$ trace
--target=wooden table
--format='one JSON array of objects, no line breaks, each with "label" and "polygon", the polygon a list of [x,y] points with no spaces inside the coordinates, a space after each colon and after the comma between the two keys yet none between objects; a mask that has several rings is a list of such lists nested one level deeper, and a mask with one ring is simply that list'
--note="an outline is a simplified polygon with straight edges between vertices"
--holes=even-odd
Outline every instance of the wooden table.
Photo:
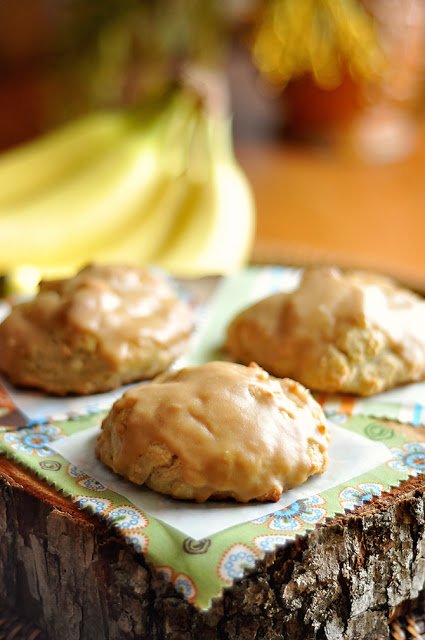
[{"label": "wooden table", "polygon": [[325,262],[378,270],[395,276],[412,286],[425,291],[425,124],[420,133],[418,146],[410,157],[396,163],[369,165],[321,151],[275,142],[241,142],[238,146],[238,156],[252,184],[258,207],[258,224],[253,256],[254,261],[265,262],[273,261],[298,264]]}]

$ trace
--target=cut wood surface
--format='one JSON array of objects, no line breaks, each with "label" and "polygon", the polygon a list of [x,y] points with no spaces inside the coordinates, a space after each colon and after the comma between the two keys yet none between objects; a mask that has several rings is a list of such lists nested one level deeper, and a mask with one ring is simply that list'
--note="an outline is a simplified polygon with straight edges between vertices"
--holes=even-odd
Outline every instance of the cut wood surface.
[{"label": "cut wood surface", "polygon": [[[0,599],[40,626],[50,640],[219,640],[308,640],[312,639],[357,640],[388,638],[390,622],[414,601],[423,607],[425,582],[425,475],[419,476],[347,514],[338,516],[266,557],[257,567],[225,592],[207,612],[198,610],[184,600],[136,554],[97,519],[80,510],[70,501],[26,471],[5,458],[0,458]],[[415,428],[416,440],[425,440],[423,428]],[[405,431],[414,428],[391,423],[391,427]]]}]

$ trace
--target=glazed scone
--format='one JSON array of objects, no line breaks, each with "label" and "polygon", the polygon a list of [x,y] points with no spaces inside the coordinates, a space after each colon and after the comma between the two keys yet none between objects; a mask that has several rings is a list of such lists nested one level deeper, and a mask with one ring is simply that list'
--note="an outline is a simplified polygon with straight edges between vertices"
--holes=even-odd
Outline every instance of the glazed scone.
[{"label": "glazed scone", "polygon": [[165,370],[184,350],[193,325],[193,313],[187,304],[179,300],[166,279],[145,269],[116,265],[90,265],[70,279],[42,282],[38,294],[33,300],[17,305],[0,326],[0,370],[6,374],[15,385],[39,388],[56,395],[94,393],[108,390],[130,382],[150,378]]},{"label": "glazed scone", "polygon": [[280,377],[288,376],[297,380],[311,389],[329,392],[344,392],[367,396],[404,383],[421,380],[425,377],[425,301],[413,293],[398,286],[387,278],[362,272],[343,273],[336,268],[320,267],[306,270],[298,289],[293,292],[272,295],[240,313],[228,327],[226,347],[235,360],[246,363],[254,360],[271,373]]},{"label": "glazed scone", "polygon": [[324,413],[306,389],[292,380],[273,378],[255,364],[248,366],[222,362],[213,362],[163,374],[150,383],[138,386],[128,391],[115,403],[103,422],[96,449],[98,457],[115,472],[138,484],[145,484],[155,491],[178,498],[203,502],[209,499],[233,499],[240,502],[257,501],[277,501],[283,492],[306,481],[311,475],[323,473],[327,464],[328,436]]}]

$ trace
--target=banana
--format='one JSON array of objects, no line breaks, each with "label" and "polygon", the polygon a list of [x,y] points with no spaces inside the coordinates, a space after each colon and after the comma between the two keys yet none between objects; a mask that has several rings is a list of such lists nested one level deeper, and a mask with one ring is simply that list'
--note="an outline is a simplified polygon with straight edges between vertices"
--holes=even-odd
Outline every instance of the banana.
[{"label": "banana", "polygon": [[202,156],[197,164],[197,174],[193,182],[193,195],[191,205],[181,212],[181,217],[168,242],[156,258],[155,263],[177,276],[190,277],[229,273],[239,268],[247,260],[252,243],[255,223],[254,201],[249,185],[233,155],[231,139],[230,122],[224,118],[208,116],[204,119],[198,151]]},{"label": "banana", "polygon": [[142,217],[133,228],[127,228],[124,233],[114,242],[107,245],[93,255],[93,260],[97,262],[110,263],[134,263],[140,265],[155,262],[158,253],[166,242],[180,211],[186,207],[190,192],[187,181],[185,176],[177,176],[171,180],[169,185],[164,187],[148,215]]},{"label": "banana", "polygon": [[88,261],[133,263],[138,264],[155,263],[176,275],[193,277],[230,272],[240,267],[248,257],[254,230],[254,203],[249,186],[233,155],[230,120],[207,114],[200,100],[190,92],[180,91],[152,115],[132,126],[123,127],[112,147],[94,155],[81,169],[75,168],[70,174],[39,193],[37,197],[9,206],[0,206],[0,236],[2,243],[0,258],[0,273],[10,273],[10,282],[16,281],[20,287],[33,286],[38,273],[45,278],[69,275]]},{"label": "banana", "polygon": [[[167,107],[146,126],[134,131],[130,130],[122,136],[119,144],[95,162],[37,199],[18,207],[0,210],[0,237],[2,241],[2,251],[0,255],[0,270],[4,271],[22,264],[47,268],[81,264],[89,260],[129,223],[133,223],[147,214],[149,201],[174,172],[179,169],[178,153],[173,155],[173,146],[190,118],[194,105],[193,100],[170,100]],[[168,149],[171,162],[166,162]]]},{"label": "banana", "polygon": [[145,205],[145,215],[139,216],[133,225],[126,226],[110,243],[103,247],[91,257],[98,262],[132,262],[139,265],[153,262],[172,232],[180,212],[186,208],[191,197],[191,183],[188,177],[190,166],[190,150],[193,136],[194,120],[188,124],[178,145],[174,146],[174,154],[169,150],[166,161],[168,175],[158,187],[157,191]]},{"label": "banana", "polygon": [[129,125],[129,119],[126,113],[121,111],[105,111],[89,115],[68,124],[52,132],[0,155],[0,208],[12,205],[34,196],[65,178],[75,170],[83,166],[116,142]]}]

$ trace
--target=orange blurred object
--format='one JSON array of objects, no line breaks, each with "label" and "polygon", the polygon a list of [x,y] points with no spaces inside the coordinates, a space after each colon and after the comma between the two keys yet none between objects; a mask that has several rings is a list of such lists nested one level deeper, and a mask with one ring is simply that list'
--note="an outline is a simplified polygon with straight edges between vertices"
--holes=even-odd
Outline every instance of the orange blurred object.
[{"label": "orange blurred object", "polygon": [[48,84],[45,69],[45,61],[48,55],[49,38],[55,13],[52,0],[6,0],[0,3],[0,150],[29,139],[42,132],[46,125],[48,96],[52,89]]},{"label": "orange blurred object", "polygon": [[418,139],[418,115],[423,109],[423,98],[425,83],[425,3],[421,0],[407,0],[401,3],[390,0],[364,0],[365,5],[374,17],[380,45],[387,62],[380,76],[374,80],[364,80],[351,74],[347,67],[339,86],[330,89],[320,87],[309,74],[292,79],[284,90],[282,98],[287,133],[298,140],[330,143],[342,149],[344,153],[366,161],[377,162],[394,161],[407,155],[414,149]]},{"label": "orange blurred object", "polygon": [[328,141],[336,136],[338,132],[345,130],[359,112],[364,103],[358,85],[347,72],[338,86],[332,89],[323,89],[317,86],[311,76],[302,76],[291,81],[285,89],[283,96],[284,116],[286,123],[286,131],[290,136],[300,140],[313,141]]}]

